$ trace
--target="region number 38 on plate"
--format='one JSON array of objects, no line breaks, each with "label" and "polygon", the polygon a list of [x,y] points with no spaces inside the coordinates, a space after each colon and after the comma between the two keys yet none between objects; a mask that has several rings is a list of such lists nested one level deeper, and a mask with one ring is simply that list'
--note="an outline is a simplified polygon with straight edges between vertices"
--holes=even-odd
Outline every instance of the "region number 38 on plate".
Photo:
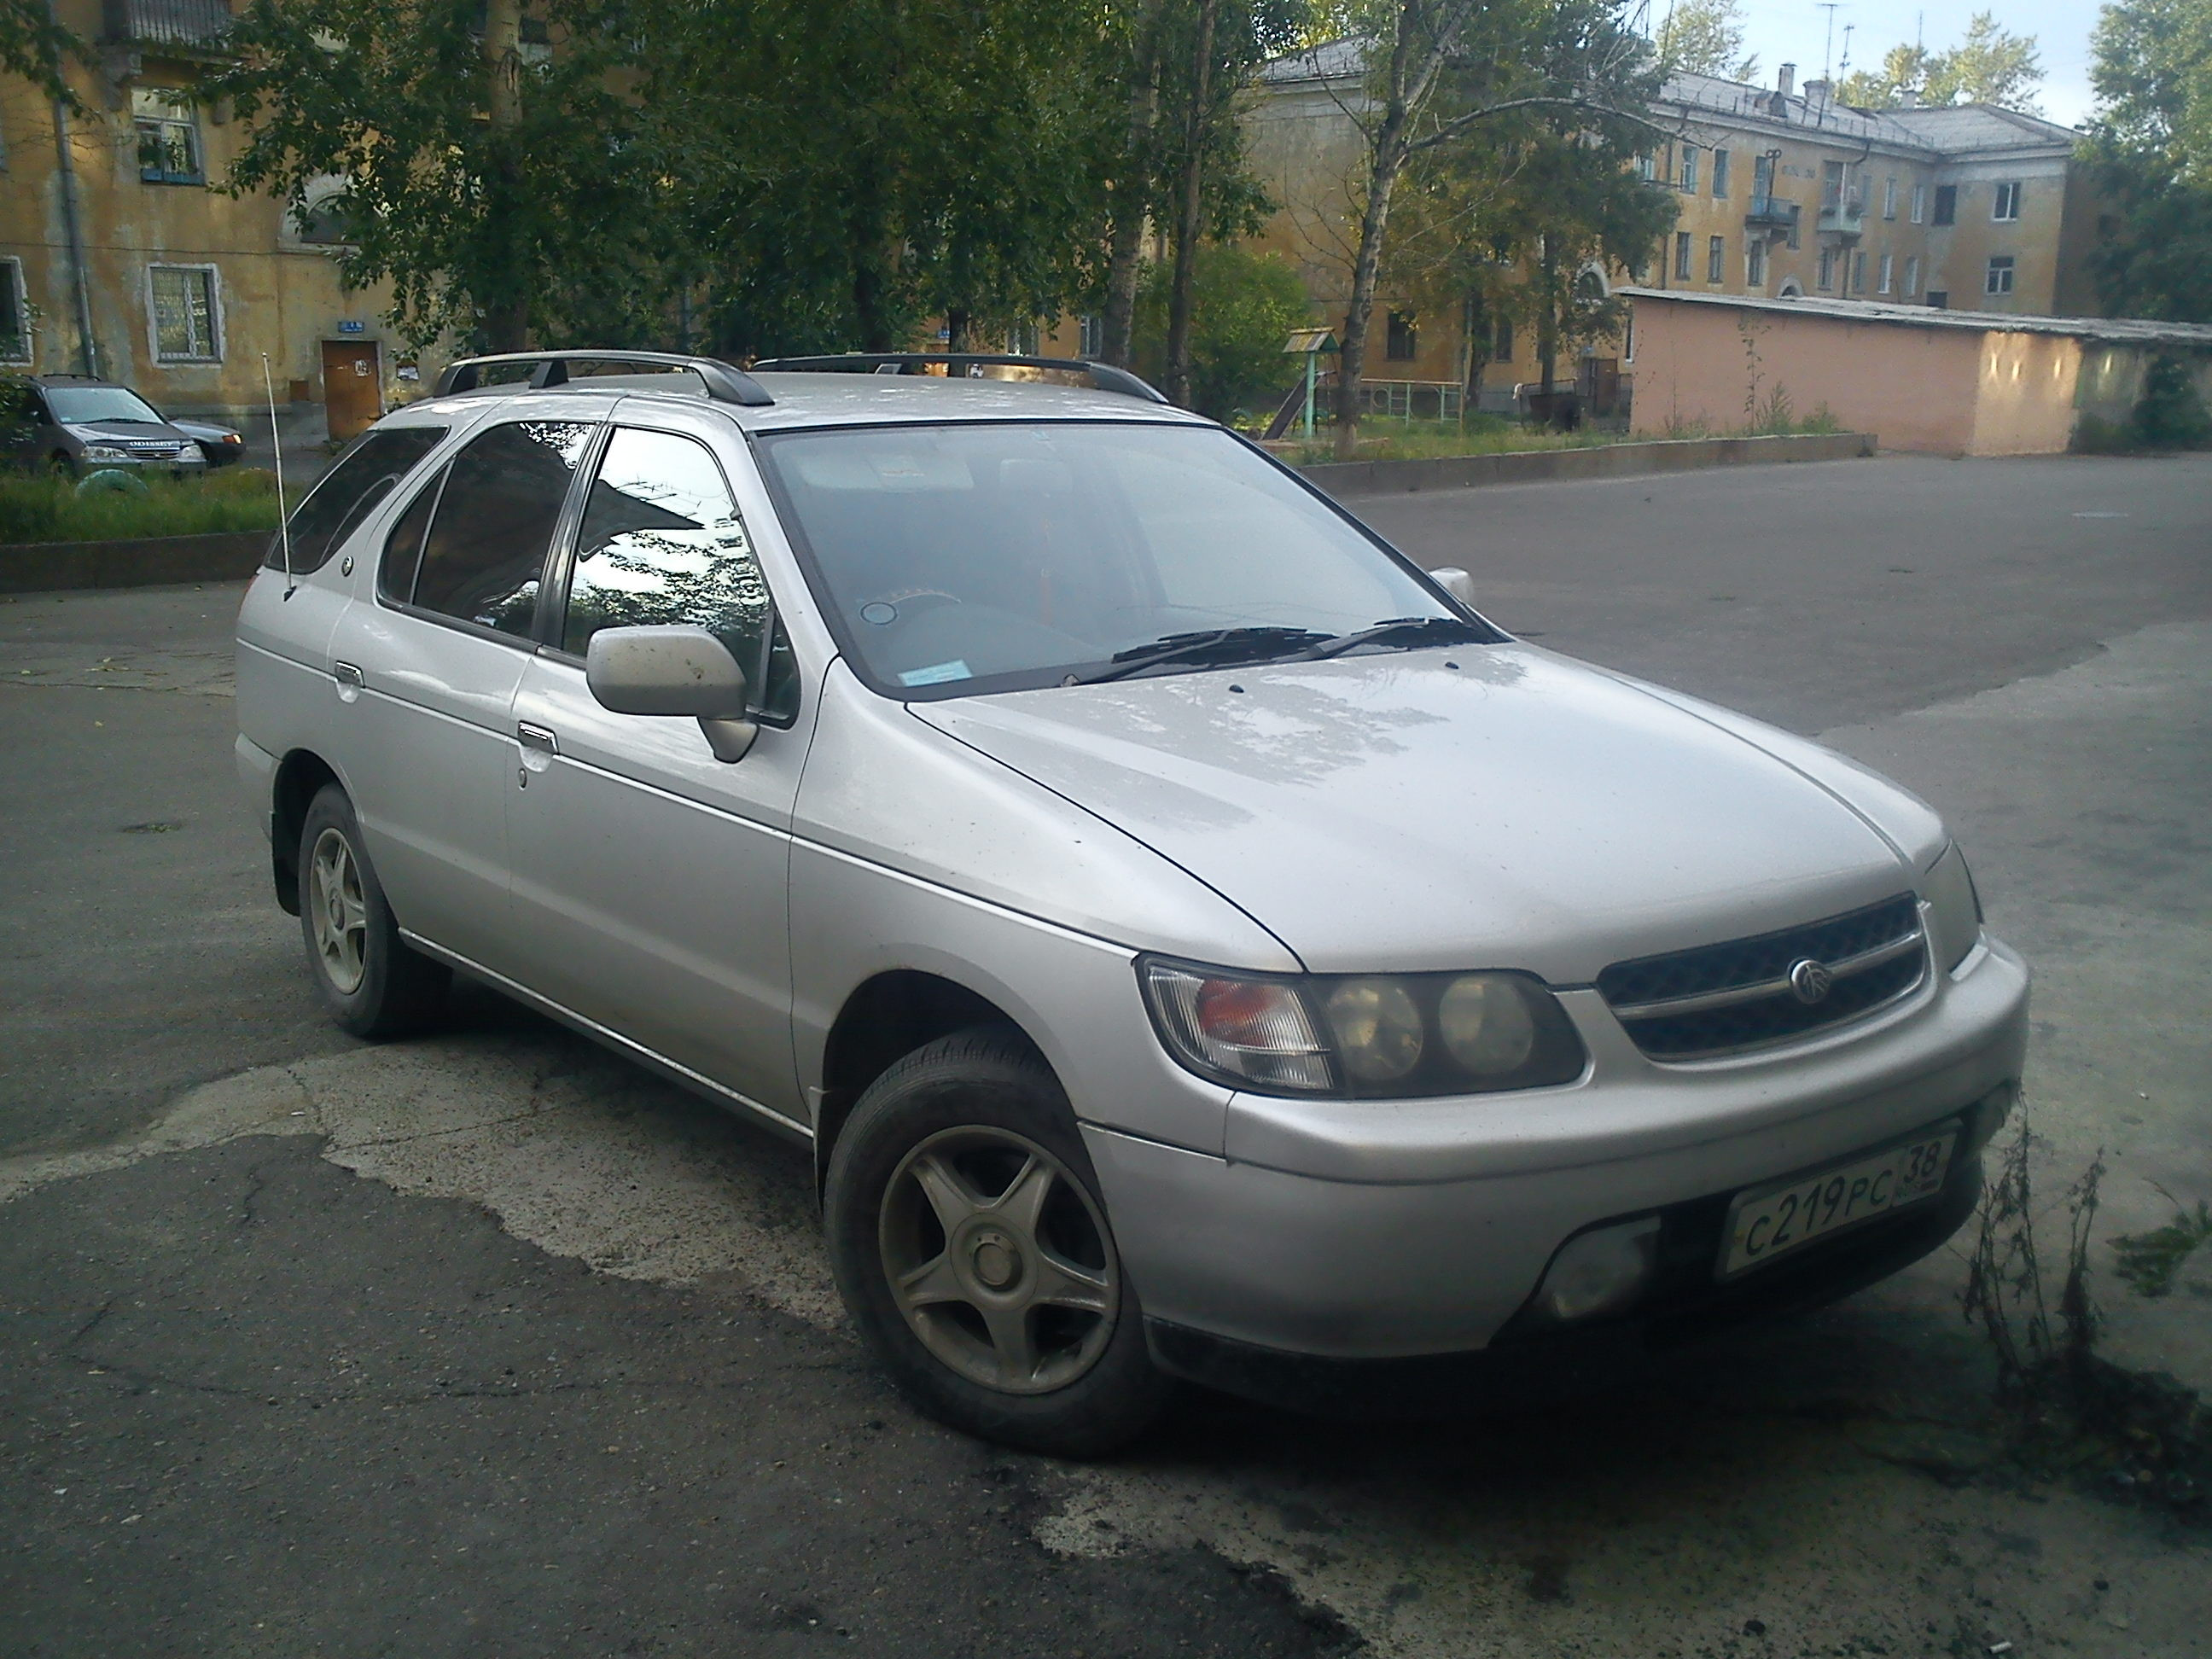
[{"label": "region number 38 on plate", "polygon": [[1942,1189],[1960,1127],[1955,1120],[1884,1150],[1740,1195],[1731,1207],[1721,1276],[1726,1278],[1759,1266],[1810,1241],[1934,1196]]}]

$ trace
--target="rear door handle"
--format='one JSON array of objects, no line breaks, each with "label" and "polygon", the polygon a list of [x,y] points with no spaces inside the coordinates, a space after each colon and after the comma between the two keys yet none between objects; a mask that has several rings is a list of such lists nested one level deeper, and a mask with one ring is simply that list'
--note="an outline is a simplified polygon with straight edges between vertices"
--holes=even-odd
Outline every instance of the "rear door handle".
[{"label": "rear door handle", "polygon": [[557,756],[560,752],[556,734],[550,729],[527,722],[518,722],[517,738],[524,748],[550,757]]}]

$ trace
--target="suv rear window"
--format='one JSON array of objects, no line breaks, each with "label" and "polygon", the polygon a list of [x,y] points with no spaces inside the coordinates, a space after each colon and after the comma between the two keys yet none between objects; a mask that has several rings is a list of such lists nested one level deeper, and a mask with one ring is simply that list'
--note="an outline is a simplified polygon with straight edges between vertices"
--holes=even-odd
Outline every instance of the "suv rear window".
[{"label": "suv rear window", "polygon": [[[428,454],[448,429],[442,426],[407,426],[372,431],[322,479],[292,514],[289,522],[289,567],[295,576],[314,571],[326,562],[345,537]],[[285,568],[284,537],[273,538],[264,564],[270,568]]]}]

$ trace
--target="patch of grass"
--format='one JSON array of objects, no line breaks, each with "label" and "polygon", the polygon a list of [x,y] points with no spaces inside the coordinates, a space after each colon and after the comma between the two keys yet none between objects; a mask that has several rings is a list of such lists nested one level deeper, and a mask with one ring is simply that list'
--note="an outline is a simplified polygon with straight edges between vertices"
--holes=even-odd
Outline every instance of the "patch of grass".
[{"label": "patch of grass", "polygon": [[2179,1269],[2197,1248],[2212,1242],[2212,1206],[2200,1200],[2193,1215],[2177,1202],[2174,1220],[2166,1225],[2141,1234],[2119,1236],[2110,1242],[2117,1257],[2116,1273],[2140,1295],[2153,1298],[2166,1296]]},{"label": "patch of grass", "polygon": [[235,466],[198,478],[153,477],[144,480],[145,490],[79,489],[70,479],[48,476],[0,477],[0,544],[114,539],[273,530],[278,519],[274,474],[264,469]]},{"label": "patch of grass", "polygon": [[[1362,421],[1358,459],[1364,461],[1436,459],[1474,455],[1596,447],[1629,441],[1627,433],[1586,428],[1571,433],[1558,433],[1499,416],[1470,415],[1464,423],[1429,420],[1402,421],[1389,416],[1370,416]],[[1313,441],[1300,441],[1278,452],[1292,465],[1326,464],[1336,460],[1332,437],[1318,430]]]}]

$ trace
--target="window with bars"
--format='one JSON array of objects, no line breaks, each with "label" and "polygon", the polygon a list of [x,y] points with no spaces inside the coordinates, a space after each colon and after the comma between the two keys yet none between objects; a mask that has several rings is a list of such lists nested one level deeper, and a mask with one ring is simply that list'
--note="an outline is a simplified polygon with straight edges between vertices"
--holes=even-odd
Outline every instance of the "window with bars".
[{"label": "window with bars", "polygon": [[167,88],[140,87],[132,88],[133,120],[141,180],[148,183],[198,185],[204,183],[199,134],[195,113],[184,94]]},{"label": "window with bars", "polygon": [[165,362],[216,362],[222,356],[221,323],[216,270],[212,266],[153,265],[148,268],[155,360]]}]

